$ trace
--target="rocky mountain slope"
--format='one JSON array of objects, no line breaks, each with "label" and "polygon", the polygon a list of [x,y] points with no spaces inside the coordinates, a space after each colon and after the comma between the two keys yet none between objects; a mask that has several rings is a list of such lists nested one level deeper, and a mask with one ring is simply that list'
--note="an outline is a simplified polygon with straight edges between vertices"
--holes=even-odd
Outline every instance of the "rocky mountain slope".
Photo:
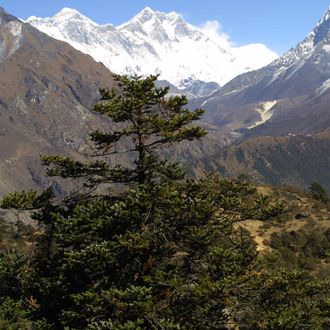
[{"label": "rocky mountain slope", "polygon": [[218,37],[216,33],[210,34],[204,29],[193,26],[184,21],[180,15],[174,12],[166,14],[147,7],[127,22],[117,27],[110,24],[99,25],[77,11],[69,8],[65,8],[54,16],[49,18],[30,17],[27,22],[53,37],[67,42],[83,52],[89,54],[97,61],[103,62],[112,72],[123,74],[142,74],[161,73],[161,79],[166,80],[180,88],[185,88],[196,80],[207,82],[216,82],[221,85],[227,82],[238,74],[264,66],[275,59],[277,55],[262,44],[253,44],[240,47],[233,47],[228,40]]},{"label": "rocky mountain slope", "polygon": [[204,120],[221,128],[225,132],[235,131],[240,137],[241,142],[220,152],[215,158],[220,170],[228,175],[232,175],[243,172],[252,174],[262,181],[274,184],[283,183],[287,184],[307,186],[314,181],[321,182],[330,192],[330,178],[328,174],[330,166],[330,136],[328,130],[330,126],[330,113],[329,109],[330,91],[330,7],[311,33],[300,43],[283,56],[261,69],[243,74],[235,78],[210,97],[201,99],[196,104],[201,106],[207,110]]},{"label": "rocky mountain slope", "polygon": [[[85,158],[84,154],[93,153],[88,147],[90,132],[95,129],[107,130],[113,125],[103,117],[95,114],[90,110],[99,97],[98,90],[101,86],[111,88],[114,84],[112,74],[103,64],[95,62],[90,56],[86,55],[75,49],[68,44],[54,39],[41,32],[30,25],[22,22],[1,9],[0,16],[0,143],[0,195],[18,189],[42,188],[49,185],[49,181],[44,175],[44,169],[40,166],[39,154],[65,154],[77,159]],[[188,143],[180,147],[181,149],[168,151],[173,157],[180,158],[184,153],[187,166],[196,175],[204,166],[206,155],[214,151],[215,145],[219,147],[229,143],[233,138],[229,135],[225,138],[216,127],[208,124],[203,124],[211,132],[204,140],[193,145]],[[65,187],[57,184],[58,193]]]},{"label": "rocky mountain slope", "polygon": [[91,57],[81,53],[65,43],[56,40],[39,31],[28,24],[22,22],[0,9],[0,139],[0,192],[5,193],[17,189],[26,189],[35,186],[43,186],[47,184],[45,180],[40,166],[39,153],[50,153],[65,152],[66,154],[78,156],[85,148],[87,135],[92,127],[103,127],[100,119],[88,110],[98,97],[98,87],[103,86],[113,86],[112,75],[104,65],[95,62]]},{"label": "rocky mountain slope", "polygon": [[[328,45],[329,35],[329,11],[306,39],[282,58],[259,70],[244,74],[234,79],[210,97],[192,101],[190,107],[201,106],[208,110],[202,125],[209,130],[209,135],[200,142],[185,145],[176,150],[168,150],[168,155],[181,159],[183,154],[185,163],[195,175],[203,174],[201,169],[216,171],[229,175],[248,173],[265,182],[308,186],[312,181],[318,181],[330,189],[327,173],[330,166],[330,136],[327,130],[330,124],[329,104],[330,92],[328,81],[330,77]],[[0,140],[0,194],[17,189],[48,186],[38,159],[40,153],[63,153],[80,159],[85,152],[89,133],[93,128],[104,128],[108,123],[89,110],[98,97],[98,87],[113,87],[112,73],[102,64],[97,63],[89,56],[77,51],[68,44],[52,38],[1,10],[0,15]],[[189,80],[181,82],[187,92],[192,85],[196,87],[195,94],[202,88],[209,88],[209,84]],[[227,146],[237,140],[234,146]]]},{"label": "rocky mountain slope", "polygon": [[[305,134],[316,132],[328,127],[330,119],[330,112],[326,110],[330,91],[330,10],[328,10],[312,32],[299,44],[281,57],[270,64],[258,70],[243,74],[235,78],[210,97],[199,101],[208,111],[207,121],[224,127],[229,130],[245,128],[262,134],[264,128],[267,135],[278,134],[301,133]],[[270,129],[271,125],[275,129]]]}]

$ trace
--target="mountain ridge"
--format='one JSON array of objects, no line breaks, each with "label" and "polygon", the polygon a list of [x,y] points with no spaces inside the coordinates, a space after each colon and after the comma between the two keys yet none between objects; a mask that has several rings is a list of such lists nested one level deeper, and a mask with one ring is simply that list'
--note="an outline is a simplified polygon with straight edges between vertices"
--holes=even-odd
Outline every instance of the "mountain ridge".
[{"label": "mountain ridge", "polygon": [[[74,49],[68,44],[53,39],[29,25],[14,19],[9,15],[2,18],[0,13],[0,35],[4,41],[0,46],[0,70],[2,78],[0,86],[0,138],[5,142],[1,144],[0,153],[2,157],[0,164],[0,191],[5,192],[20,188],[39,187],[45,187],[49,183],[43,180],[37,154],[44,153],[64,153],[75,158],[81,159],[86,143],[85,137],[92,129],[105,127],[103,122],[88,110],[98,97],[97,87],[111,87],[113,84],[111,72],[101,63],[97,63],[90,57]],[[220,171],[223,166],[230,175],[230,169],[241,168],[235,160],[240,160],[240,153],[232,152],[235,158],[232,163],[222,163],[222,154],[220,149],[236,140],[237,145],[227,148],[228,152],[239,145],[244,152],[244,140],[256,138],[261,147],[251,153],[249,157],[257,155],[271,164],[268,157],[273,149],[266,146],[276,143],[281,152],[275,161],[273,168],[285,166],[288,156],[285,152],[292,149],[285,148],[285,144],[294,146],[294,151],[298,150],[294,135],[314,135],[330,126],[330,119],[328,107],[330,100],[330,75],[327,65],[328,53],[324,47],[328,45],[327,34],[324,40],[315,45],[316,52],[307,63],[295,70],[295,66],[275,79],[269,84],[273,77],[268,71],[264,73],[263,69],[244,74],[236,78],[211,96],[206,98],[198,105],[196,99],[190,103],[190,108],[201,106],[208,109],[212,101],[216,106],[207,113],[201,124],[209,130],[209,135],[198,144],[186,145],[181,149],[168,151],[167,155],[179,159],[183,155],[193,173],[199,175],[202,167],[212,171]],[[313,158],[322,157],[322,153],[330,153],[327,134],[322,140],[322,147],[315,150]],[[240,91],[235,89],[235,85],[244,84],[248,86]],[[266,135],[273,136],[284,135],[283,139],[269,139]],[[306,139],[311,151],[315,139]],[[254,163],[250,161],[246,166],[253,170]],[[307,175],[305,169],[294,176]],[[293,160],[302,161],[296,154]],[[283,174],[278,169],[277,179]],[[111,25],[104,28],[112,31]],[[304,180],[296,181],[308,184]],[[72,14],[69,9],[65,14]],[[312,61],[316,58],[323,61]]]},{"label": "mountain ridge", "polygon": [[330,133],[330,114],[329,110],[330,90],[330,7],[310,33],[299,43],[278,59],[261,69],[243,74],[235,78],[209,97],[194,100],[194,106],[202,106],[206,111],[205,121],[220,128],[225,132],[236,132],[238,136],[236,142],[217,153],[212,159],[213,163],[217,164],[217,170],[225,175],[232,176],[245,172],[264,182],[271,184],[282,184],[299,185],[307,188],[311,183],[318,181],[330,192],[328,170],[330,166]]},{"label": "mountain ridge", "polygon": [[[0,194],[19,189],[44,188],[50,184],[50,180],[44,178],[39,158],[40,153],[63,153],[76,158],[83,158],[83,152],[87,145],[86,137],[90,130],[97,127],[104,127],[106,123],[90,111],[91,106],[99,97],[98,90],[100,86],[114,87],[112,74],[103,64],[97,63],[88,55],[83,54],[66,43],[54,39],[2,10],[0,14],[0,37],[3,41],[0,45],[1,54],[0,69],[1,78],[0,88]],[[59,194],[64,187],[54,183]]]},{"label": "mountain ridge", "polygon": [[[52,184],[58,195],[77,187],[67,186],[63,183],[45,177],[39,158],[40,154],[58,154],[67,156],[77,160],[87,160],[88,154],[92,153],[89,133],[96,130],[107,131],[115,128],[113,123],[92,111],[92,107],[99,99],[99,87],[111,88],[116,86],[112,74],[102,63],[98,63],[90,56],[82,53],[65,42],[57,40],[4,12],[0,13],[0,39],[5,41],[0,47],[6,51],[0,64],[0,191],[0,196],[15,190],[43,189]],[[169,149],[166,157],[181,159],[184,154],[191,174],[200,172],[205,155],[213,152],[215,145],[220,146],[230,143],[232,137],[223,137],[216,127],[206,124],[210,133],[203,140],[193,144],[189,143],[182,144],[179,150]],[[13,43],[17,46],[14,52],[8,53]],[[19,36],[20,44],[15,43],[14,35]],[[17,24],[21,29],[10,29]],[[120,161],[128,161],[127,158]]]},{"label": "mountain ridge", "polygon": [[[323,108],[323,119],[327,122],[330,116],[325,107],[330,85],[330,68],[328,64],[330,60],[330,13],[329,8],[312,31],[299,43],[282,56],[271,63],[260,69],[239,75],[209,97],[200,100],[198,104],[203,106],[207,111],[206,121],[223,127],[227,130],[246,129],[250,130],[249,134],[262,134],[261,130],[267,126],[267,134],[276,134],[275,130],[271,133],[269,127],[277,122],[281,123],[281,131],[285,134],[293,133],[297,134],[309,131],[304,128],[300,131],[294,130],[295,121],[304,119],[306,127],[310,126],[305,118],[313,116],[312,111],[316,104],[318,109]],[[259,111],[262,105],[271,101],[273,105],[268,111],[267,120],[262,120],[263,113]],[[287,119],[292,119],[292,124],[286,126]],[[320,35],[324,36],[322,41]],[[315,117],[315,121],[320,119]]]},{"label": "mountain ridge", "polygon": [[27,19],[28,23],[56,38],[66,41],[76,48],[91,55],[96,60],[102,62],[115,73],[124,74],[141,74],[162,73],[160,79],[166,80],[180,88],[181,81],[189,79],[207,82],[216,82],[221,85],[240,73],[261,66],[277,57],[274,52],[259,44],[239,47],[233,47],[226,42],[213,39],[204,33],[202,29],[196,27],[184,21],[180,15],[174,12],[166,14],[147,7],[127,22],[115,27],[110,24],[100,26],[75,10],[64,9],[64,15],[42,18],[31,17]]}]

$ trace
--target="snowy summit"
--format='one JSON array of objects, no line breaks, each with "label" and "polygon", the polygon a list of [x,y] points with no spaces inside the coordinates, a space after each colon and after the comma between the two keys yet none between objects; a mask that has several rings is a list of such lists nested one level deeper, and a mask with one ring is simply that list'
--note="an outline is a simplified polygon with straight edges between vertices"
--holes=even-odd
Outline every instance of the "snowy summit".
[{"label": "snowy summit", "polygon": [[142,74],[161,73],[161,78],[168,81],[180,88],[184,81],[200,80],[206,82],[218,82],[221,86],[239,74],[262,67],[277,58],[277,54],[261,44],[253,44],[240,47],[233,46],[223,34],[219,33],[217,22],[209,22],[202,27],[196,27],[184,21],[180,15],[174,12],[166,13],[155,11],[147,7],[127,22],[115,28],[112,24],[100,25],[94,22],[74,9],[65,8],[53,17],[45,18],[30,17],[26,21],[40,30],[57,39],[67,42],[77,49],[92,56],[96,61],[102,62],[113,72],[121,74]]}]

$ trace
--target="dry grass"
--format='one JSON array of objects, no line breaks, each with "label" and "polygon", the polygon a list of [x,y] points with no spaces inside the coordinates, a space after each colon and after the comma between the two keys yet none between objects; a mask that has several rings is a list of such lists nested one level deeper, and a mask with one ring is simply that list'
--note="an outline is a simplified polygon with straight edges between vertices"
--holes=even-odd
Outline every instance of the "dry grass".
[{"label": "dry grass", "polygon": [[304,192],[298,191],[293,189],[289,190],[285,188],[275,188],[267,186],[259,186],[257,189],[260,194],[274,194],[284,201],[288,209],[287,213],[280,218],[267,221],[253,220],[246,220],[239,225],[246,228],[257,243],[257,250],[261,252],[271,250],[269,244],[272,234],[285,231],[290,232],[299,230],[309,223],[314,221],[325,231],[330,228],[330,209],[329,205],[323,204],[308,196]]}]

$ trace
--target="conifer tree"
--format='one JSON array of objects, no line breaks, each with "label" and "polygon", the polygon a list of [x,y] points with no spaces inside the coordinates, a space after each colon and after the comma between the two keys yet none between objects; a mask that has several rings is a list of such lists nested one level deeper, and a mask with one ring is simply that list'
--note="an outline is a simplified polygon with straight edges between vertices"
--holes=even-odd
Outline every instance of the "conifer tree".
[{"label": "conifer tree", "polygon": [[[117,129],[111,129],[107,132],[95,131],[91,133],[91,138],[97,150],[96,155],[101,157],[95,161],[86,163],[77,162],[63,156],[43,156],[42,159],[45,165],[49,166],[48,175],[83,179],[85,186],[92,188],[104,183],[128,183],[149,184],[160,178],[165,178],[175,180],[183,177],[184,172],[179,164],[167,160],[163,160],[159,157],[158,150],[171,144],[186,140],[190,141],[196,138],[200,138],[206,135],[206,131],[199,126],[190,125],[192,122],[198,120],[204,112],[201,108],[191,111],[186,107],[188,99],[184,96],[168,97],[169,87],[156,87],[155,82],[158,76],[154,75],[143,78],[136,76],[131,77],[116,75],[115,79],[119,89],[100,89],[101,101],[94,106],[94,111],[110,119]],[[128,154],[132,164],[127,166],[118,163],[114,166],[110,165],[113,161],[114,156]],[[108,156],[112,156],[111,160],[107,162]]]},{"label": "conifer tree", "polygon": [[[167,97],[168,89],[155,87],[156,76],[130,78],[117,76],[119,90],[101,90],[101,100],[93,109],[109,119],[118,127],[108,132],[95,131],[90,135],[97,148],[97,159],[90,162],[79,162],[63,156],[43,156],[43,163],[48,166],[48,175],[83,180],[85,187],[90,189],[89,194],[67,198],[62,205],[53,205],[51,194],[19,193],[13,194],[3,200],[3,205],[21,204],[22,208],[41,208],[35,215],[45,229],[38,242],[32,263],[31,284],[24,294],[33,299],[38,307],[34,315],[36,320],[45,319],[56,328],[93,329],[147,329],[162,328],[171,329],[222,328],[229,316],[225,313],[227,282],[245,272],[255,257],[254,245],[245,233],[233,231],[231,220],[232,215],[218,215],[219,197],[213,178],[200,182],[176,180],[183,178],[184,172],[178,163],[162,160],[158,153],[159,149],[170,144],[202,137],[207,133],[198,126],[191,125],[204,113],[200,108],[193,111],[186,108],[187,100],[184,96]],[[108,194],[98,194],[96,188],[103,184],[124,183],[131,187],[115,198]],[[130,153],[132,162],[126,166],[112,163],[113,156]],[[214,189],[210,189],[212,180]]]},{"label": "conifer tree", "polygon": [[[257,191],[250,183],[225,180],[213,175],[200,180],[182,180],[184,173],[180,165],[161,158],[160,149],[171,144],[202,137],[207,132],[192,123],[201,117],[203,110],[199,109],[192,111],[186,108],[187,100],[184,96],[167,97],[168,88],[158,88],[154,85],[158,76],[140,77],[117,76],[118,88],[110,91],[102,89],[100,102],[95,105],[94,110],[112,121],[108,132],[95,131],[90,136],[96,147],[95,158],[89,162],[76,161],[64,156],[42,156],[43,161],[48,167],[48,175],[82,180],[88,194],[71,194],[61,203],[56,203],[50,190],[40,194],[34,192],[14,193],[3,199],[2,207],[14,206],[25,209],[38,209],[34,216],[41,224],[34,255],[23,267],[15,268],[10,274],[20,273],[21,269],[28,269],[20,276],[22,289],[17,293],[7,289],[7,283],[1,283],[0,289],[5,294],[0,299],[0,321],[8,322],[9,309],[19,320],[37,329],[111,329],[115,330],[134,329],[228,329],[228,322],[237,322],[233,317],[241,296],[240,290],[253,272],[257,255],[255,245],[247,231],[232,225],[243,218],[258,217],[267,218],[275,212],[267,199],[259,200]],[[114,196],[99,187],[104,185],[108,187],[114,183],[125,184],[127,188]],[[239,312],[237,320],[254,325],[252,316],[244,310]],[[113,163],[114,156],[130,154],[131,163]],[[30,301],[29,312],[23,312],[22,305]],[[7,269],[10,263],[4,261],[2,269]],[[6,270],[2,276],[7,282],[8,274]],[[273,317],[265,313],[267,318]]]}]

